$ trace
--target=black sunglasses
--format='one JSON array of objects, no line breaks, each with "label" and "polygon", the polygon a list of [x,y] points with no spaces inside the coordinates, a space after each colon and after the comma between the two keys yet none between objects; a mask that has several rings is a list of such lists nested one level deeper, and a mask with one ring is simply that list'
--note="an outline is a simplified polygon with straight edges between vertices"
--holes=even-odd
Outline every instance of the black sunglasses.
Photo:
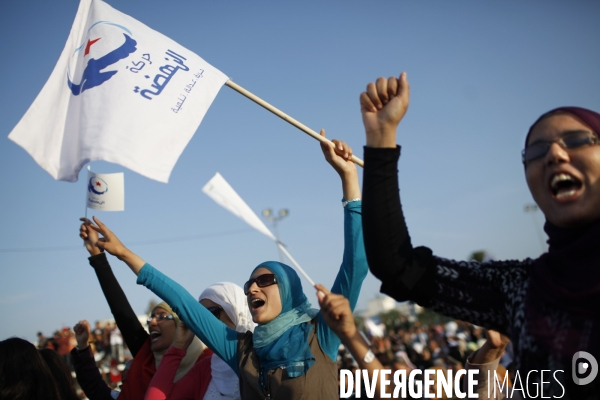
[{"label": "black sunglasses", "polygon": [[261,288],[273,285],[273,284],[277,284],[277,280],[275,274],[264,274],[252,279],[248,280],[244,285],[244,292],[247,296],[250,288],[256,281],[257,286]]},{"label": "black sunglasses", "polygon": [[588,145],[594,145],[598,143],[598,138],[595,133],[587,131],[572,131],[560,138],[552,141],[537,141],[526,147],[522,152],[522,161],[525,165],[526,163],[545,156],[553,143],[557,143],[564,149],[573,149]]},{"label": "black sunglasses", "polygon": [[211,313],[218,319],[220,319],[220,313],[222,309],[222,307],[218,306],[215,306],[211,307],[206,307],[207,310]]}]

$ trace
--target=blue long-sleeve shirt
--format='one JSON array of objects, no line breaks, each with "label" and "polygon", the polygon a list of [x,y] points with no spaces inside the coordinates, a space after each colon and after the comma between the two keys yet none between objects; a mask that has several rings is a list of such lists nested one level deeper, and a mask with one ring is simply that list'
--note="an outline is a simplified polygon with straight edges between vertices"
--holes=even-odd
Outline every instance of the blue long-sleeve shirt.
[{"label": "blue long-sleeve shirt", "polygon": [[[197,336],[215,353],[221,358],[238,374],[237,346],[238,342],[238,333],[219,321],[186,290],[180,285],[150,265],[146,263],[139,272],[137,283],[145,286],[169,304],[178,315]],[[362,230],[361,201],[355,201],[347,204],[344,210],[344,251],[342,264],[331,290],[334,293],[341,294],[348,298],[352,309],[356,306],[362,284],[368,272],[368,266],[365,253]],[[322,350],[334,361],[336,361],[337,351],[340,344],[340,340],[325,322],[319,311],[317,329],[317,337]]]}]

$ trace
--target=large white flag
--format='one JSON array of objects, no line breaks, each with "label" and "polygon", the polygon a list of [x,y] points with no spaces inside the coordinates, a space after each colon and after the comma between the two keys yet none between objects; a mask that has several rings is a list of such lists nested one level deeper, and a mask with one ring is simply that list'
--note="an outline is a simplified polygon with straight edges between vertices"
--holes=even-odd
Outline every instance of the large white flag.
[{"label": "large white flag", "polygon": [[86,204],[88,208],[104,211],[124,211],[124,173],[99,174],[92,172],[88,166],[86,197]]},{"label": "large white flag", "polygon": [[51,76],[27,112],[8,137],[24,148],[55,180],[76,181],[80,170],[88,161],[101,160],[119,164],[152,179],[166,183],[178,158],[194,133],[219,90],[228,78],[197,55],[161,34],[99,0],[81,0],[67,43]]}]

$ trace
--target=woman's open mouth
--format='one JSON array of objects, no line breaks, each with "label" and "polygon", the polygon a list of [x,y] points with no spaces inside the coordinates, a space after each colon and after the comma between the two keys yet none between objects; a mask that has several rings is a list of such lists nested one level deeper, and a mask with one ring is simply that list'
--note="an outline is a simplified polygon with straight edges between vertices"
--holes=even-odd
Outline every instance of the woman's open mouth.
[{"label": "woman's open mouth", "polygon": [[161,333],[157,331],[154,331],[150,332],[151,341],[154,342],[158,340],[161,336]]},{"label": "woman's open mouth", "polygon": [[571,198],[576,195],[578,191],[582,188],[582,182],[574,177],[568,174],[564,173],[560,173],[555,175],[551,178],[550,185],[550,189],[554,197],[559,200],[566,200]]},{"label": "woman's open mouth", "polygon": [[265,305],[265,301],[259,298],[253,298],[250,303],[252,311],[253,310],[255,310]]}]

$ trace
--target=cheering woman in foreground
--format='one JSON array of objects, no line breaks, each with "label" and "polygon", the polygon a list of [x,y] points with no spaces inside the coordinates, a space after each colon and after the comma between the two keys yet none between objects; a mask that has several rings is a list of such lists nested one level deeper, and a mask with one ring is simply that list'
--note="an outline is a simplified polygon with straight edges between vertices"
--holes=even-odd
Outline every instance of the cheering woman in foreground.
[{"label": "cheering woman in foreground", "polygon": [[549,251],[537,259],[520,261],[466,262],[450,260],[434,256],[429,247],[412,247],[400,203],[397,164],[401,149],[396,144],[396,129],[408,108],[410,91],[405,72],[398,78],[380,79],[370,84],[360,98],[361,111],[366,132],[365,163],[363,188],[365,245],[370,269],[382,282],[381,291],[400,301],[411,300],[446,315],[508,334],[514,345],[516,365],[527,397],[552,397],[579,400],[600,398],[600,378],[592,378],[597,372],[600,355],[600,149],[598,137],[600,130],[600,115],[590,110],[574,107],[559,108],[542,115],[528,131],[522,156],[526,179],[533,197],[546,217],[545,230],[549,237]]},{"label": "cheering woman in foreground", "polygon": [[[251,273],[244,289],[253,321],[258,324],[253,332],[238,332],[228,327],[216,318],[181,286],[148,264],[125,247],[114,234],[95,218],[97,225],[90,226],[104,236],[97,245],[124,261],[138,276],[138,281],[169,303],[189,328],[239,376],[241,397],[246,400],[257,399],[297,400],[302,399],[338,399],[338,378],[336,361],[340,340],[325,322],[319,310],[313,309],[302,290],[300,279],[293,269],[282,263],[270,261],[261,263]],[[360,193],[356,168],[350,159],[352,151],[341,142],[322,144],[322,149],[327,160],[341,177],[344,197],[344,254],[341,266],[331,291],[348,298],[351,309],[355,307],[362,283],[368,271],[362,236]]]}]

